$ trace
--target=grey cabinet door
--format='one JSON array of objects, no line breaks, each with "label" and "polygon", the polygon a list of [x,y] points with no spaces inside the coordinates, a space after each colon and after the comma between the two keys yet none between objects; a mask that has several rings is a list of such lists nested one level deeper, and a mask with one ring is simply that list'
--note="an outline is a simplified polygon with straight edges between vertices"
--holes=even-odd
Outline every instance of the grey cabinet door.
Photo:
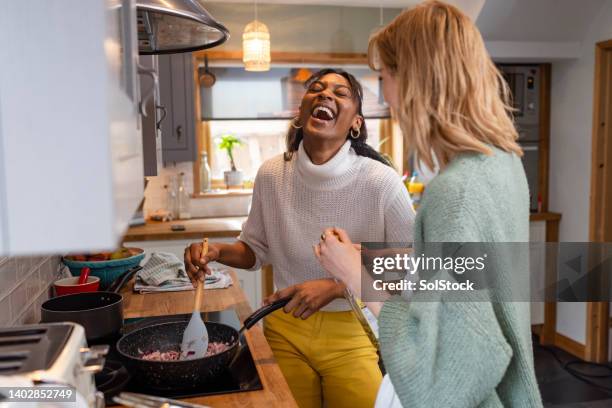
[{"label": "grey cabinet door", "polygon": [[[143,74],[140,78],[141,96],[154,87],[154,93],[153,98],[150,98],[145,105],[146,115],[141,117],[142,125],[143,152],[144,172],[144,176],[157,176],[162,161],[161,156],[161,132],[158,131],[157,126],[158,121],[163,117],[163,112],[160,103],[159,87],[156,87],[153,79]],[[152,69],[159,73],[157,56],[153,55],[139,55],[139,64],[148,69]]]},{"label": "grey cabinet door", "polygon": [[162,139],[162,154],[164,163],[191,161],[196,161],[195,119],[194,86],[192,59],[191,53],[184,53],[180,54],[159,55],[159,74],[161,103],[166,109],[167,115],[161,125]]}]

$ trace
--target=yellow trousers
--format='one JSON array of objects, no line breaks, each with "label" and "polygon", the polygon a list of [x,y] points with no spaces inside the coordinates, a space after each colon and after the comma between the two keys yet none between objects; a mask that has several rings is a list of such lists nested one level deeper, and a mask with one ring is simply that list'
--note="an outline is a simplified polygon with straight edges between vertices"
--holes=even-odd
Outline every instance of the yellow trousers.
[{"label": "yellow trousers", "polygon": [[300,408],[369,408],[373,407],[382,377],[378,364],[378,355],[363,329],[351,311],[343,312],[318,312],[306,319],[296,318],[280,309],[266,317],[264,331],[276,359]]}]

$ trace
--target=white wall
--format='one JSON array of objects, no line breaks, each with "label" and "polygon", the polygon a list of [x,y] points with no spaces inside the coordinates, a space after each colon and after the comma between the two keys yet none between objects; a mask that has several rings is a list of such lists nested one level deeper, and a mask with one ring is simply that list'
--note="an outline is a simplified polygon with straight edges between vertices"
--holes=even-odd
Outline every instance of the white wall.
[{"label": "white wall", "polygon": [[[552,66],[550,188],[550,211],[561,212],[563,216],[560,226],[560,241],[589,241],[589,207],[593,102],[594,60],[595,43],[612,38],[612,2],[604,2],[596,16],[591,22],[582,42],[580,57],[575,60],[554,62]],[[586,313],[585,304],[579,303],[558,304],[557,315],[557,331],[562,334],[582,343],[585,343],[586,327]]]}]

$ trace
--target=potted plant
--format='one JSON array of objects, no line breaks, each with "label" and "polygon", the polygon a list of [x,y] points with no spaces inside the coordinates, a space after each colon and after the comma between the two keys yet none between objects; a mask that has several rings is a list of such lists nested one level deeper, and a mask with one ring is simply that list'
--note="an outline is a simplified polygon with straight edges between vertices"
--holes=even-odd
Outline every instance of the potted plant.
[{"label": "potted plant", "polygon": [[228,188],[236,186],[242,186],[243,182],[243,173],[239,170],[237,170],[234,159],[233,153],[233,149],[244,144],[244,142],[235,136],[231,134],[227,134],[221,136],[218,146],[220,150],[225,150],[227,154],[230,161],[231,167],[231,171],[224,171],[224,181],[227,187]]}]

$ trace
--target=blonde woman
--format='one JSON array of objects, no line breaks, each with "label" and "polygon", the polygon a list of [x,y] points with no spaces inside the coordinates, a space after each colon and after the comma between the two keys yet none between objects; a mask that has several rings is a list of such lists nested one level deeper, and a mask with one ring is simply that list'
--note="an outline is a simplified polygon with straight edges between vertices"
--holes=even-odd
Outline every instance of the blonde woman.
[{"label": "blonde woman", "polygon": [[[372,68],[379,70],[383,79],[385,97],[396,113],[406,141],[425,164],[433,168],[435,158],[441,171],[428,185],[415,221],[415,246],[418,252],[427,242],[528,242],[529,194],[509,105],[508,88],[487,53],[481,36],[474,24],[455,7],[436,1],[430,1],[404,12],[371,39],[369,53]],[[534,372],[528,303],[496,302],[421,302],[417,291],[409,301],[395,295],[382,303],[371,302],[367,305],[378,314],[382,357],[391,381],[403,407],[541,407],[542,403]],[[326,236],[315,249],[324,268],[358,293],[360,289],[360,256],[346,232],[335,228],[325,230]],[[514,272],[511,262],[496,272],[508,276]]]}]

